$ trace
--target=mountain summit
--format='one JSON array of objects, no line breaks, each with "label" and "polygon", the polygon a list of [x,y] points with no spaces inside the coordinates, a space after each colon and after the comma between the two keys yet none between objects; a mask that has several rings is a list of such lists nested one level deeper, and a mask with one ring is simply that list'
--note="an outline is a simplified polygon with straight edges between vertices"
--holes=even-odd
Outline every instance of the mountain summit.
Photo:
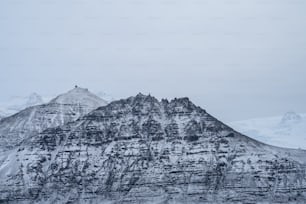
[{"label": "mountain summit", "polygon": [[133,203],[178,203],[182,204],[197,203],[305,203],[306,199],[305,161],[306,151],[284,149],[266,145],[241,134],[214,118],[201,108],[195,105],[187,98],[158,101],[155,97],[138,94],[137,96],[113,102],[97,109],[73,122],[57,127],[48,129],[37,135],[33,135],[9,153],[0,168],[0,202],[7,203],[66,203],[110,203],[114,204]]},{"label": "mountain summit", "polygon": [[[51,127],[55,127],[73,121],[95,109],[101,106],[106,105],[106,102],[95,95],[91,93],[86,89],[80,88],[78,87],[71,90],[66,93],[59,96],[49,102],[50,103],[30,107],[25,109],[10,117],[4,118],[0,121],[0,150],[4,150],[12,148],[26,138],[30,136],[38,133],[46,129]],[[38,97],[32,96],[33,100]]]},{"label": "mountain summit", "polygon": [[28,98],[25,104],[26,107],[29,107],[37,105],[43,104],[44,102],[41,96],[36,93],[32,93]]},{"label": "mountain summit", "polygon": [[91,107],[97,107],[101,106],[101,104],[105,105],[108,103],[107,102],[92,93],[87,89],[76,86],[75,88],[71,90],[64,94],[62,94],[53,99],[49,102],[50,104],[54,103],[66,105],[68,104],[77,105],[79,104],[84,105]]}]

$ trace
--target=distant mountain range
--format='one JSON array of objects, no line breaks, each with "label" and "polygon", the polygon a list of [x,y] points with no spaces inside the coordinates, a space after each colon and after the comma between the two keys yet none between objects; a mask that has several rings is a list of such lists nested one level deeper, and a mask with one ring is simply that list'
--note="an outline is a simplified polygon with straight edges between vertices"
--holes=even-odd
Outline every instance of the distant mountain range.
[{"label": "distant mountain range", "polygon": [[[31,107],[8,118],[0,120],[1,139],[0,188],[0,203],[17,204],[69,204],[74,203],[83,204],[98,204],[102,203],[113,204],[141,203],[148,204],[212,204],[227,203],[231,204],[302,203],[306,203],[306,151],[302,150],[280,148],[264,144],[239,133],[215,118],[186,98],[164,99],[160,101],[149,95],[141,94],[107,104],[86,89],[77,88],[57,97],[47,104]],[[287,124],[300,118],[289,114],[282,123]]]},{"label": "distant mountain range", "polygon": [[292,148],[301,148],[306,150],[306,114],[298,114],[294,112],[287,112],[284,116],[280,116],[263,118],[259,118],[240,121],[234,122],[229,123],[229,125],[238,131],[260,141],[264,142],[268,144],[278,146]]},{"label": "distant mountain range", "polygon": [[42,97],[36,93],[33,93],[26,97],[16,96],[12,97],[8,100],[4,102],[0,102],[0,115],[4,116],[8,116],[16,113],[28,107],[38,105],[45,103],[44,102]]}]

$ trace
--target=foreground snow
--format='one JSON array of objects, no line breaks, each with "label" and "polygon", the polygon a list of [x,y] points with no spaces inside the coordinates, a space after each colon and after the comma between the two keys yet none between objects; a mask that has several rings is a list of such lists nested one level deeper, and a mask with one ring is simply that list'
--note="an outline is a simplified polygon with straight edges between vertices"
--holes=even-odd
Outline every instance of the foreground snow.
[{"label": "foreground snow", "polygon": [[280,116],[264,118],[259,118],[233,122],[229,123],[229,125],[238,131],[253,138],[268,144],[276,146],[292,148],[299,148],[306,149],[306,114],[297,114],[293,112],[287,112],[284,116]]}]

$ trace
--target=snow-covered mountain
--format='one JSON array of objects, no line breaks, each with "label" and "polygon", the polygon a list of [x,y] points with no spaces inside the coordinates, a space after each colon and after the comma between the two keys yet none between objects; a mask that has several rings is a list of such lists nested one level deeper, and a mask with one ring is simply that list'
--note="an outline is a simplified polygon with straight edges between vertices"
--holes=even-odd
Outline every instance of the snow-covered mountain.
[{"label": "snow-covered mountain", "polygon": [[106,105],[107,103],[106,101],[100,98],[94,94],[88,91],[90,90],[78,87],[75,87],[74,89],[53,99],[48,103],[51,104],[60,104],[65,105],[69,104],[76,105],[81,105],[90,109],[90,112],[94,108],[100,107],[102,105]]},{"label": "snow-covered mountain", "polygon": [[264,142],[268,144],[278,146],[292,148],[299,148],[306,149],[306,114],[298,114],[294,112],[287,112],[284,116],[280,116],[264,118],[259,118],[240,121],[229,123],[229,125],[238,131],[260,141]]},{"label": "snow-covered mountain", "polygon": [[[0,118],[7,117],[12,115],[16,113],[29,107],[43,104],[51,100],[57,96],[53,95],[40,95],[35,92],[27,96],[13,96],[8,99],[9,100],[0,101]],[[96,94],[95,95],[102,99],[106,102],[108,103],[115,100],[111,95],[101,91]]]},{"label": "snow-covered mountain", "polygon": [[115,100],[115,98],[111,95],[107,93],[101,91],[96,94],[98,96],[109,103]]},{"label": "snow-covered mountain", "polygon": [[[48,103],[27,108],[9,117],[3,118],[0,122],[0,149],[10,149],[14,147],[24,139],[28,137],[36,134],[47,128],[51,127],[55,127],[73,121],[95,109],[99,107],[107,104],[106,102],[90,92],[86,89],[77,87],[72,90],[55,98]],[[32,101],[35,102],[35,97],[34,97]]]},{"label": "snow-covered mountain", "polygon": [[253,203],[306,203],[306,180],[305,173],[306,151],[286,149],[266,145],[243,135],[235,131],[210,115],[204,110],[190,102],[188,98],[181,98],[170,101],[166,100],[159,101],[153,97],[140,94],[135,97],[112,102],[108,105],[95,110],[75,121],[62,126],[48,129],[37,135],[33,135],[7,154],[4,162],[0,167],[0,203],[20,203],[24,204],[45,203],[97,203],[134,203],[162,203],[166,204],[175,203],[183,204],[196,203]]},{"label": "snow-covered mountain", "polygon": [[24,97],[18,96],[11,97],[10,99],[6,101],[2,101],[0,104],[0,111],[2,112],[3,116],[7,116],[12,115],[26,108],[37,105],[43,104],[44,102],[43,98],[38,94],[37,93],[33,93],[28,96]]}]

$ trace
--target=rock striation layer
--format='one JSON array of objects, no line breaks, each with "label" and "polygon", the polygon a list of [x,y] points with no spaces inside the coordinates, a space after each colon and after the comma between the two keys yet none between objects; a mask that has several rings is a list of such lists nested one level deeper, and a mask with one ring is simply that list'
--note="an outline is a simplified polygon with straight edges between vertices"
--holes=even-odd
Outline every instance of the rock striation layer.
[{"label": "rock striation layer", "polygon": [[254,140],[235,131],[210,115],[204,110],[196,106],[187,98],[181,98],[170,101],[166,100],[159,101],[153,97],[140,94],[135,97],[113,102],[90,113],[74,122],[58,127],[48,129],[26,140],[16,149],[11,151],[0,168],[0,203],[126,203],[250,203],[306,203],[305,161],[306,155],[305,151],[285,149],[269,146]]}]

